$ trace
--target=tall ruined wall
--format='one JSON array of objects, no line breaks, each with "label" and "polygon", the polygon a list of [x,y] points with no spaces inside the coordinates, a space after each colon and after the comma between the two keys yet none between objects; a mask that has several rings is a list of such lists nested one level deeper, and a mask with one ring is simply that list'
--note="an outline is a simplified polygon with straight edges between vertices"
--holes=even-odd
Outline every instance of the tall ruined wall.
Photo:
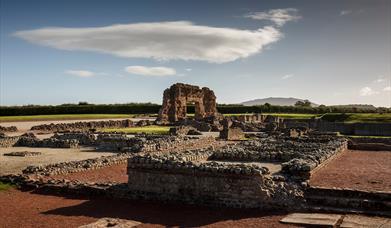
[{"label": "tall ruined wall", "polygon": [[158,120],[164,122],[175,122],[186,118],[187,108],[187,103],[194,103],[195,107],[195,119],[201,119],[217,115],[216,101],[216,97],[213,91],[205,87],[201,89],[197,86],[189,85],[180,83],[176,83],[169,88],[164,91],[163,96],[163,103],[161,108],[159,114]]}]

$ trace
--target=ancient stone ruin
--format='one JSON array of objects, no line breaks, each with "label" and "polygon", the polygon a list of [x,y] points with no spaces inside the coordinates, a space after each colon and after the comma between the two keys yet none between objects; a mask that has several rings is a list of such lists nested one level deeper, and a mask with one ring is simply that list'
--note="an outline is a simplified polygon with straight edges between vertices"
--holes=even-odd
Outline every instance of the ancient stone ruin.
[{"label": "ancient stone ruin", "polygon": [[207,117],[212,117],[218,114],[216,107],[216,97],[213,91],[206,87],[203,87],[201,90],[198,86],[188,85],[189,84],[176,83],[169,88],[164,91],[163,96],[163,102],[162,107],[159,112],[158,120],[164,122],[175,122],[186,118],[187,108],[187,104],[195,104],[195,119],[201,120]]}]

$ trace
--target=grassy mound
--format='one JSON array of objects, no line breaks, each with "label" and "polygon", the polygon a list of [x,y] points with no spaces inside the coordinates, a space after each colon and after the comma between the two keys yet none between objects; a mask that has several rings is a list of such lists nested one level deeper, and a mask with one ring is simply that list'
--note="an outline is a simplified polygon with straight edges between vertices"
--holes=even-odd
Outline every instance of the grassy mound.
[{"label": "grassy mound", "polygon": [[6,183],[0,182],[0,191],[1,191],[10,190],[8,189],[15,187],[13,185]]}]

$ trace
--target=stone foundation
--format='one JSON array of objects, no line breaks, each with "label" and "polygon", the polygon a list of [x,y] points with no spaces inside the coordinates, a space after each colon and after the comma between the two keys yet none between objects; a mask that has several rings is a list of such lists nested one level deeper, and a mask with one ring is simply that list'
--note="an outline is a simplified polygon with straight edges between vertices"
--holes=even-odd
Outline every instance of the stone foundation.
[{"label": "stone foundation", "polygon": [[12,126],[6,127],[0,126],[0,133],[11,132],[17,132],[18,130],[16,126]]},{"label": "stone foundation", "polygon": [[[136,125],[139,123],[134,123],[134,122],[128,119],[124,120],[116,120],[100,121],[80,122],[70,123],[50,124],[46,124],[34,126],[30,129],[35,131],[52,132],[62,132],[67,131],[86,130],[94,129],[107,128],[122,128],[131,127]],[[149,121],[145,122],[146,121],[142,121],[142,125],[144,126],[150,124]]]},{"label": "stone foundation", "polygon": [[244,134],[242,130],[239,128],[233,127],[235,128],[229,128],[223,129],[220,133],[219,137],[220,139],[229,140],[240,140],[244,138]]},{"label": "stone foundation", "polygon": [[145,136],[127,137],[124,135],[102,135],[98,137],[99,146],[97,147],[101,150],[117,151],[128,152],[154,152],[170,150],[175,149],[179,149],[186,150],[188,147],[193,146],[205,147],[209,145],[216,140],[212,137],[191,137],[185,136],[179,137],[163,135],[161,136]]},{"label": "stone foundation", "polygon": [[300,200],[302,192],[294,183],[290,183],[274,181],[268,174],[268,168],[245,164],[221,164],[213,162],[201,163],[188,162],[177,160],[170,158],[137,156],[128,159],[129,192],[136,197],[146,199],[154,199],[162,201],[176,201],[191,204],[200,204],[214,206],[220,206],[242,208],[273,208],[292,207],[293,205],[300,206]]},{"label": "stone foundation", "polygon": [[0,147],[11,147],[15,145],[18,141],[20,137],[19,136],[16,136],[12,137],[0,137]]}]

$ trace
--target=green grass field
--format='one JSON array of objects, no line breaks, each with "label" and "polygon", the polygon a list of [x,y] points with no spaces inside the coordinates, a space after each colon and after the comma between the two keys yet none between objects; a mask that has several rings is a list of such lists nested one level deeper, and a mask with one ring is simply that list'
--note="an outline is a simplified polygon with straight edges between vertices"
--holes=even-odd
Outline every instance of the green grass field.
[{"label": "green grass field", "polygon": [[122,128],[113,128],[105,129],[102,131],[107,132],[122,132],[130,134],[139,134],[143,133],[148,134],[168,134],[169,132],[170,127],[168,126],[163,126],[149,125],[151,126],[140,127]]},{"label": "green grass field", "polygon": [[126,114],[63,114],[59,115],[42,115],[20,116],[0,116],[0,122],[22,121],[30,121],[49,120],[67,120],[88,119],[101,119],[122,118],[130,118],[135,116],[136,115]]},{"label": "green grass field", "polygon": [[1,182],[0,183],[0,191],[4,191],[9,189],[15,186],[13,186],[13,185]]},{"label": "green grass field", "polygon": [[373,122],[390,123],[391,121],[391,113],[386,113],[382,114],[378,113],[344,113],[346,114],[338,113],[328,113],[326,114],[325,114],[321,117],[323,120],[341,122],[353,123],[368,122]]},{"label": "green grass field", "polygon": [[[391,122],[391,113],[386,113],[382,114],[376,113],[337,113],[315,114],[310,114],[288,113],[262,113],[268,115],[279,116],[279,117],[292,119],[321,118],[328,121],[334,121],[351,123],[364,122]],[[23,121],[55,120],[64,120],[93,119],[101,119],[124,118],[131,118],[135,116],[134,114],[64,114],[60,115],[42,115],[20,116],[0,116],[0,122]],[[253,115],[250,113],[242,113],[240,114],[224,114],[224,116]],[[157,114],[150,114],[149,117],[157,117]],[[189,118],[190,117],[194,116],[193,112],[188,114]]]},{"label": "green grass field", "polygon": [[303,114],[287,113],[266,113],[273,116],[276,116],[289,119],[309,119],[314,117],[318,117],[321,115],[317,114]]},{"label": "green grass field", "polygon": [[[262,114],[268,115],[277,116],[285,118],[289,118],[302,119],[316,117],[320,116],[320,114],[304,114],[286,113],[264,113]],[[225,116],[232,116],[249,115],[254,115],[251,113],[236,113],[234,114],[222,114]],[[191,113],[189,114],[186,115],[192,117],[194,116],[194,113]]]}]

